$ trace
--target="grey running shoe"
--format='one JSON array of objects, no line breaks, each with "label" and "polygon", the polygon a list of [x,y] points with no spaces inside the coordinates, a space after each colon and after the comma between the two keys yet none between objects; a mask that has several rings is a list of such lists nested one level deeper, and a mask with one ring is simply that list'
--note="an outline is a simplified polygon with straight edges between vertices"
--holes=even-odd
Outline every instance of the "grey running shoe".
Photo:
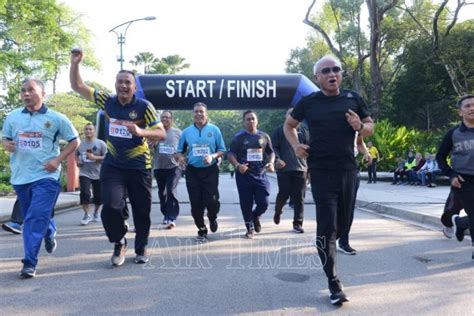
[{"label": "grey running shoe", "polygon": [[89,224],[92,220],[92,216],[91,216],[87,214],[85,214],[80,223],[82,224],[80,225],[85,225]]},{"label": "grey running shoe", "polygon": [[113,266],[122,266],[125,260],[125,256],[127,248],[127,241],[124,237],[124,243],[116,242],[114,246],[114,250],[113,255],[111,258],[111,262]]},{"label": "grey running shoe", "polygon": [[140,254],[136,254],[136,258],[135,256],[134,261],[136,264],[144,264],[148,262],[149,260],[149,255],[146,250],[144,252]]},{"label": "grey running shoe", "polygon": [[93,216],[93,221],[96,222],[100,222],[101,220],[99,212],[95,212]]},{"label": "grey running shoe", "polygon": [[444,236],[449,239],[452,239],[454,236],[454,231],[452,227],[443,226],[443,227],[442,231]]},{"label": "grey running shoe", "polygon": [[253,239],[255,235],[255,232],[253,228],[249,230],[245,233],[245,238],[248,239]]}]

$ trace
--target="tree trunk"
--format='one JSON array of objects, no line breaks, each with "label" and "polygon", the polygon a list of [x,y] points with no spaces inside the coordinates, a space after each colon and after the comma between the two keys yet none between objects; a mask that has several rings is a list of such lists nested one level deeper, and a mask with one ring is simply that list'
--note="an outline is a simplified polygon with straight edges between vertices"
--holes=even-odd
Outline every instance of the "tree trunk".
[{"label": "tree trunk", "polygon": [[372,113],[372,117],[377,117],[380,112],[380,102],[382,97],[383,79],[381,74],[381,70],[379,64],[379,54],[380,28],[381,14],[378,7],[377,0],[366,0],[369,14],[370,28],[370,62],[371,84],[371,91],[370,106]]}]

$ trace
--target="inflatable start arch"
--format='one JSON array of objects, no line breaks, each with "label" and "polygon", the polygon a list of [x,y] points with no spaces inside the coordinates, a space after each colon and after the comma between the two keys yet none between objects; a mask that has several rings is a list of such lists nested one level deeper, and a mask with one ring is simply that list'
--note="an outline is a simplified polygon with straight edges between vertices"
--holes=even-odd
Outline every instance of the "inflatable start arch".
[{"label": "inflatable start arch", "polygon": [[319,90],[308,78],[300,74],[285,74],[283,75],[154,75],[139,75],[136,80],[137,86],[137,96],[148,100],[159,109],[182,110],[186,109],[190,110],[193,104],[197,102],[204,102],[210,110],[228,110],[235,109],[239,110],[256,109],[282,109],[294,106],[302,97]]}]

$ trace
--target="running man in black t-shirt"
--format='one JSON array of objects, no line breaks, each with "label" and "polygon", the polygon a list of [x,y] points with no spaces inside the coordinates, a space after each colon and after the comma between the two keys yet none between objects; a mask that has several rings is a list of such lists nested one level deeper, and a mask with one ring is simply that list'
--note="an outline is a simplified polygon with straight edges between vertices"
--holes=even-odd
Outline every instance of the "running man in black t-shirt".
[{"label": "running man in black t-shirt", "polygon": [[[254,232],[261,232],[260,216],[267,210],[269,203],[270,184],[266,175],[266,170],[274,172],[274,161],[275,157],[271,142],[269,135],[261,131],[257,130],[258,120],[256,112],[249,110],[243,113],[243,123],[245,129],[237,133],[233,138],[228,155],[228,160],[234,167],[236,171],[236,182],[239,194],[240,204],[247,231],[245,237],[251,240],[254,236]],[[255,201],[255,209],[252,208]]]},{"label": "running man in black t-shirt", "polygon": [[[356,92],[340,89],[342,78],[342,70],[340,61],[332,56],[324,56],[315,65],[313,69],[316,80],[321,90],[302,99],[295,107],[290,117],[286,119],[284,127],[285,136],[299,157],[307,158],[313,196],[317,209],[317,248],[327,276],[331,303],[339,305],[348,300],[344,292],[336,271],[335,263],[336,251],[336,239],[348,231],[350,222],[351,212],[355,199],[357,179],[357,166],[354,154],[354,142],[356,130],[362,136],[370,136],[373,132],[374,124],[369,115],[366,104]],[[303,119],[307,121],[310,134],[310,145],[301,144],[298,139],[296,128]]]}]

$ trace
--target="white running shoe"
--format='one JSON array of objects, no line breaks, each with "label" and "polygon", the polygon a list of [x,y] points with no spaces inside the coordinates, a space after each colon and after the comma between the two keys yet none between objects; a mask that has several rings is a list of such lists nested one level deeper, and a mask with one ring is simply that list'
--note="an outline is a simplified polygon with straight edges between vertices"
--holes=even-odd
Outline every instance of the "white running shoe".
[{"label": "white running shoe", "polygon": [[82,224],[80,225],[85,225],[89,224],[92,220],[92,216],[91,216],[87,214],[85,214],[80,223]]}]

